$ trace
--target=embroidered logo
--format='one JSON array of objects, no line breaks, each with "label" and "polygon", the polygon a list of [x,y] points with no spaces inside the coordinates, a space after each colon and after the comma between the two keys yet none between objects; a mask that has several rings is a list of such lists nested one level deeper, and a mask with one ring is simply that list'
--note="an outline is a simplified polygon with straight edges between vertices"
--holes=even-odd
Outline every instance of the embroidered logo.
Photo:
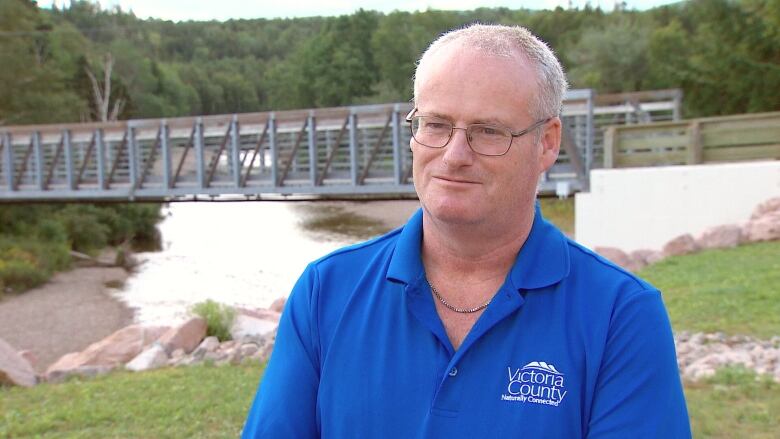
[{"label": "embroidered logo", "polygon": [[508,383],[506,393],[501,395],[501,400],[554,406],[556,407],[560,405],[567,393],[564,387],[565,383],[564,374],[558,371],[552,364],[533,361],[520,368],[513,369],[507,366],[508,374]]}]

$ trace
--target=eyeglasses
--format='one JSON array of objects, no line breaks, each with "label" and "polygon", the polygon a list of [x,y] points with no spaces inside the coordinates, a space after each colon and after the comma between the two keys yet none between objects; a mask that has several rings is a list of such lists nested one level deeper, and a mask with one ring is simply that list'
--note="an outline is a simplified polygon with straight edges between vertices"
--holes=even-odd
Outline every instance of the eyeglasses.
[{"label": "eyeglasses", "polygon": [[488,156],[502,156],[508,152],[515,137],[520,137],[549,122],[552,118],[541,119],[524,130],[513,132],[508,128],[496,125],[484,124],[471,124],[464,128],[456,127],[449,121],[435,116],[414,116],[418,108],[413,108],[405,118],[410,125],[412,136],[416,142],[427,147],[436,148],[443,148],[449,143],[456,129],[465,130],[467,142],[472,151],[478,154]]}]

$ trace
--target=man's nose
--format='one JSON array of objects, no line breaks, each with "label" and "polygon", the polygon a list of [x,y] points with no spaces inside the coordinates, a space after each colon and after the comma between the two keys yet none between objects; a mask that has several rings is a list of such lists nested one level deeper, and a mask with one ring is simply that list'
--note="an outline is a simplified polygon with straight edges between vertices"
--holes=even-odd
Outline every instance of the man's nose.
[{"label": "man's nose", "polygon": [[468,143],[467,134],[466,130],[461,128],[454,128],[452,136],[449,142],[446,146],[442,160],[447,166],[459,166],[468,165],[473,162],[474,154]]}]

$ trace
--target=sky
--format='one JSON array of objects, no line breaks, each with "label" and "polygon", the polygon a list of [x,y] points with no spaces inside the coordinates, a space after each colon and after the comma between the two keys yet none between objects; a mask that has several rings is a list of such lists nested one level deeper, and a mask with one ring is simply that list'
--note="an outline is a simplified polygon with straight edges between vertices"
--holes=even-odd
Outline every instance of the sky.
[{"label": "sky", "polygon": [[[375,10],[387,13],[396,10],[410,11],[432,9],[469,10],[481,7],[507,7],[513,9],[525,8],[532,9],[552,9],[558,6],[567,7],[571,5],[582,8],[587,2],[594,7],[599,6],[605,10],[612,10],[616,0],[427,0],[423,1],[405,0],[390,1],[385,0],[230,0],[103,0],[99,1],[103,8],[111,8],[117,5],[125,11],[131,10],[140,18],[156,18],[175,21],[190,20],[216,20],[264,18],[282,18],[316,16],[328,16],[350,14],[361,8],[368,10]],[[646,9],[665,4],[674,3],[680,0],[624,0],[630,9]],[[38,0],[39,6],[47,8],[54,4],[60,7],[71,3],[67,0]]]}]

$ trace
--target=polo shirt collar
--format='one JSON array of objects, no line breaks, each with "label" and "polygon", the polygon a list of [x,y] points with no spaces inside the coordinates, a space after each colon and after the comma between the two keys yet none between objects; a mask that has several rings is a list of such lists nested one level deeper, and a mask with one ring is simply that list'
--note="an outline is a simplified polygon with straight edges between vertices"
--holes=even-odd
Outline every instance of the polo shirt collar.
[{"label": "polo shirt collar", "polygon": [[[528,237],[522,247],[508,277],[514,287],[519,290],[542,288],[557,283],[569,274],[570,265],[567,238],[555,227],[542,217],[539,203],[536,202],[533,225]],[[417,210],[401,231],[388,268],[387,278],[409,284],[419,279],[424,273],[420,251],[421,246],[423,213],[421,208]]]}]

